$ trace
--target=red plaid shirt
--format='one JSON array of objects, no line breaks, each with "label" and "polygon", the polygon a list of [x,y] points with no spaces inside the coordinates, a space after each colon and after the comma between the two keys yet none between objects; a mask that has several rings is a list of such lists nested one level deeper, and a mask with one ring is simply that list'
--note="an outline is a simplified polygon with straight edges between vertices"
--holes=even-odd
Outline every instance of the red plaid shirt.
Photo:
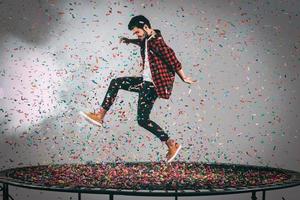
[{"label": "red plaid shirt", "polygon": [[[176,57],[175,53],[165,42],[159,30],[155,30],[156,35],[148,40],[147,49],[150,68],[151,73],[155,88],[157,94],[159,98],[169,99],[170,95],[171,95],[175,78],[175,72],[180,70],[183,67]],[[144,52],[145,45],[145,41],[140,43],[141,49],[141,54],[143,61],[143,65],[145,61],[145,50]]]}]

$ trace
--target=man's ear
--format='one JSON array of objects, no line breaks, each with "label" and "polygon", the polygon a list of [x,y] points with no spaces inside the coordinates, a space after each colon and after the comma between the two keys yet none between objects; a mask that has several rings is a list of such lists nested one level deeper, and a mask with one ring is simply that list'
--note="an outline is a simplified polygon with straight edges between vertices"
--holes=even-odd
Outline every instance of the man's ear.
[{"label": "man's ear", "polygon": [[144,31],[145,30],[149,29],[148,25],[145,24],[143,27]]}]

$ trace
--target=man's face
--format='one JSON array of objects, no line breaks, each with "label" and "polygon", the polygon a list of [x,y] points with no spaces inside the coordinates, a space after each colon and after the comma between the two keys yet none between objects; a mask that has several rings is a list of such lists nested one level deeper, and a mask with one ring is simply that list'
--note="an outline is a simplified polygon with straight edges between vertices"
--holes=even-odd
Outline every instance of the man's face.
[{"label": "man's face", "polygon": [[144,29],[135,27],[132,29],[133,35],[136,35],[138,39],[142,40],[146,37],[146,33]]}]

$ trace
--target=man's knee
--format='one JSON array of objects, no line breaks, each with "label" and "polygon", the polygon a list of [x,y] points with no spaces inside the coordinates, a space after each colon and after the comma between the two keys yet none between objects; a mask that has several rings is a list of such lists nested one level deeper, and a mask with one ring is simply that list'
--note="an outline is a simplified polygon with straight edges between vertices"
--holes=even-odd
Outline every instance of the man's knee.
[{"label": "man's knee", "polygon": [[141,126],[142,127],[146,127],[148,122],[148,119],[143,118],[139,117],[138,116],[137,121],[140,127]]},{"label": "man's knee", "polygon": [[117,78],[113,78],[110,83],[111,84],[115,85],[117,82]]},{"label": "man's knee", "polygon": [[110,83],[110,86],[113,87],[119,87],[120,83],[120,79],[118,78],[113,78]]}]

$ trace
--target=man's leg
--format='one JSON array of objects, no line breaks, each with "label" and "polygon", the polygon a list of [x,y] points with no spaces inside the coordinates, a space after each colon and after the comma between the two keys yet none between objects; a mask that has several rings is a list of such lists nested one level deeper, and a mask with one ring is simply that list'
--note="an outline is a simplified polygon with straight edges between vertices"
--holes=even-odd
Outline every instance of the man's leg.
[{"label": "man's leg", "polygon": [[145,82],[139,94],[138,104],[137,117],[138,124],[155,135],[162,141],[166,141],[170,138],[169,137],[160,126],[151,120],[149,118],[154,103],[157,98],[157,95],[154,88],[153,84],[150,84],[150,82]]},{"label": "man's leg", "polygon": [[109,110],[113,103],[116,97],[119,90],[120,89],[126,90],[128,91],[139,92],[141,87],[141,83],[143,82],[143,78],[141,77],[120,77],[111,80],[110,84],[103,101],[101,105],[101,107],[107,111]]},{"label": "man's leg", "polygon": [[171,162],[176,156],[181,148],[181,145],[176,142],[176,141],[172,139],[165,133],[161,127],[151,120],[149,119],[150,113],[153,107],[153,105],[157,97],[157,93],[155,91],[153,84],[149,82],[145,82],[139,93],[138,108],[138,117],[137,115],[138,124],[144,128],[148,130],[158,137],[162,142],[165,142],[168,147],[168,150],[166,158],[167,158],[167,162]]},{"label": "man's leg", "polygon": [[102,126],[103,122],[103,119],[106,113],[112,105],[119,90],[119,89],[123,89],[128,91],[139,92],[141,87],[141,84],[143,81],[142,77],[120,77],[111,80],[110,84],[100,108],[99,112],[95,113],[89,113],[81,112],[82,115],[88,120],[94,124],[99,125],[97,126]]}]

